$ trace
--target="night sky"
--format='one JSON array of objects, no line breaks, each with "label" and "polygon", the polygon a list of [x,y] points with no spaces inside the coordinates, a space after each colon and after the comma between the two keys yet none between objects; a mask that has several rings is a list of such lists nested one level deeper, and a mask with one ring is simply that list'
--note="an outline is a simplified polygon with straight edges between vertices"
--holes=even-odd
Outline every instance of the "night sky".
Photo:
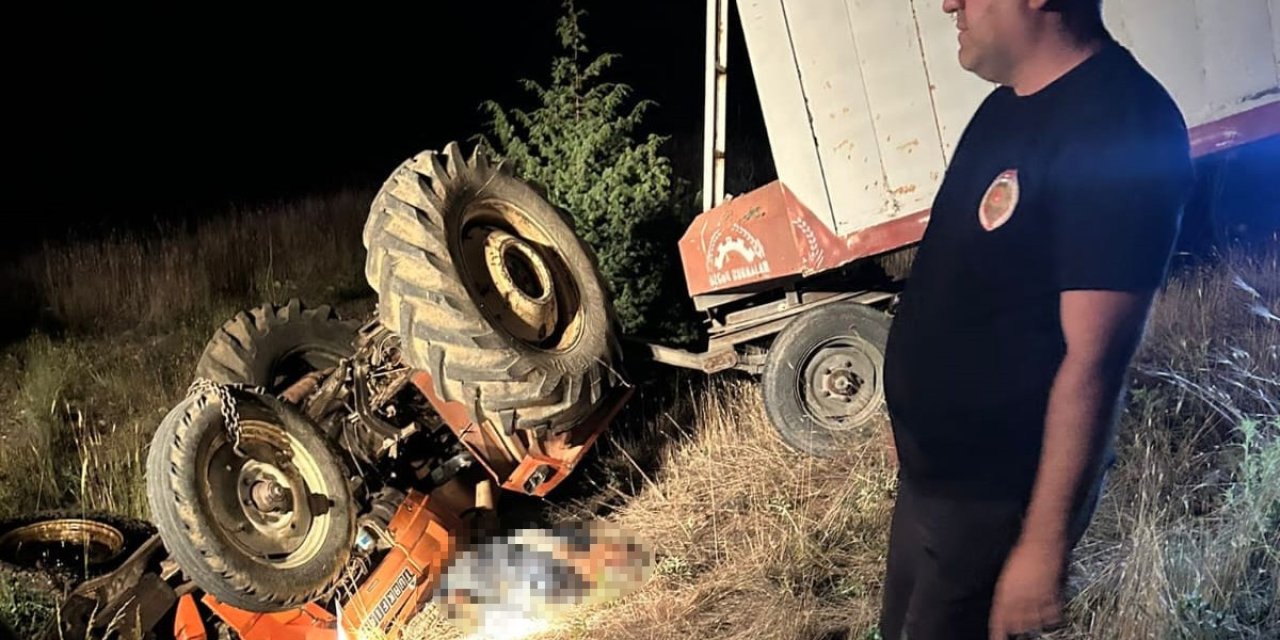
[{"label": "night sky", "polygon": [[[533,106],[518,79],[545,80],[559,45],[555,30],[560,0],[511,0],[491,3],[425,2],[325,11],[312,2],[293,14],[217,4],[209,11],[130,12],[120,9],[31,9],[5,22],[3,30],[5,193],[0,208],[5,224],[35,223],[39,234],[0,233],[0,257],[35,246],[41,236],[148,227],[147,222],[215,215],[233,203],[246,204],[351,186],[374,188],[405,157],[452,140],[464,141],[485,129],[480,103],[491,98],[509,106]],[[588,14],[582,23],[592,51],[622,54],[606,79],[632,84],[636,96],[659,103],[647,116],[647,131],[675,137],[670,152],[687,177],[698,181],[702,129],[705,4],[702,0],[658,0],[624,3],[613,0],[578,0]],[[766,142],[744,47],[733,14],[730,33],[729,126],[730,185],[745,153],[744,144]],[[1280,156],[1280,139],[1265,145],[1236,167],[1246,185],[1222,190],[1238,199],[1240,213],[1277,219],[1278,183],[1263,176]]]},{"label": "night sky", "polygon": [[[287,197],[347,185],[376,185],[405,156],[482,132],[485,117],[477,108],[487,98],[511,105],[533,106],[517,79],[545,80],[559,45],[554,29],[561,3],[551,0],[488,3],[422,2],[393,7],[321,10],[314,3],[292,16],[217,5],[205,13],[74,13],[67,10],[10,21],[5,27],[6,195],[0,202],[6,222],[31,221],[53,234],[135,226],[138,222],[184,215],[210,215],[230,203]],[[634,3],[580,0],[589,48],[622,54],[607,78],[633,85],[636,97],[659,102],[646,121],[651,131],[679,138],[683,147],[698,150],[701,138],[705,4],[696,0],[668,0]],[[27,236],[0,234],[5,249],[32,244]]]}]

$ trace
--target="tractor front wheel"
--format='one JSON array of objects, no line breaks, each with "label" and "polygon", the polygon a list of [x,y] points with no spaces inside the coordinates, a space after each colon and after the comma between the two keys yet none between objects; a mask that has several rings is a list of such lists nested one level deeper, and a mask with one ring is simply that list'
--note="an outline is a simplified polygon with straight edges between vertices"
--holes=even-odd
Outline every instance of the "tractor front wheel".
[{"label": "tractor front wheel", "polygon": [[[232,388],[221,401],[216,394],[192,394],[166,416],[155,435],[147,463],[147,493],[152,515],[164,544],[182,570],[195,584],[224,602],[249,611],[277,611],[299,606],[325,593],[342,577],[355,537],[355,509],[344,464],[315,427],[295,407],[270,396]],[[227,427],[224,416],[230,414],[238,418],[235,428]],[[233,402],[234,413],[223,404]]]}]

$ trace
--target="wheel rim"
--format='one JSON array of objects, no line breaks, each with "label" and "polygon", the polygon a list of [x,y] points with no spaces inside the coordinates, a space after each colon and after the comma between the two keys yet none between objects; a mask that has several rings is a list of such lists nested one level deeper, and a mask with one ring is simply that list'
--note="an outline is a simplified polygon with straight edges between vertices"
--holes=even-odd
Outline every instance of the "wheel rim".
[{"label": "wheel rim", "polygon": [[115,527],[95,520],[72,518],[59,518],[29,524],[0,535],[0,559],[20,567],[33,568],[85,569],[108,563],[117,558],[124,551],[125,541],[123,533]]},{"label": "wheel rim", "polygon": [[332,488],[327,486],[316,459],[294,437],[267,423],[242,419],[240,448],[245,455],[239,456],[225,433],[219,431],[205,450],[200,466],[200,493],[208,506],[212,525],[222,538],[245,555],[274,568],[287,569],[304,565],[318,555],[332,527],[332,518],[326,508]]},{"label": "wheel rim", "polygon": [[585,313],[578,284],[561,258],[562,248],[552,241],[550,235],[519,208],[506,201],[478,200],[470,205],[463,216],[459,231],[460,243],[460,268],[465,284],[488,323],[530,347],[551,352],[561,352],[571,349],[581,337]]},{"label": "wheel rim", "polygon": [[848,431],[857,428],[874,412],[879,394],[880,382],[875,362],[871,354],[875,352],[874,347],[862,338],[854,336],[841,336],[828,339],[807,352],[799,367],[801,375],[797,377],[796,394],[806,413],[825,429],[838,432]]}]

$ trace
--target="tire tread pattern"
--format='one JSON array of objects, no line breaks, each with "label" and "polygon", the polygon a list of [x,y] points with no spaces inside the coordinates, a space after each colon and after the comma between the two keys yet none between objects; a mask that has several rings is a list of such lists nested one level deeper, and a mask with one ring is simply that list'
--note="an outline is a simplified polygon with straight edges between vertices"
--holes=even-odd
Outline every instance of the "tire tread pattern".
[{"label": "tire tread pattern", "polygon": [[[381,322],[403,339],[408,364],[430,372],[436,395],[465,405],[476,423],[486,421],[541,433],[570,429],[591,412],[604,393],[604,383],[618,383],[621,354],[616,332],[617,322],[607,301],[586,331],[597,333],[586,349],[595,353],[562,358],[533,357],[488,323],[469,293],[449,247],[453,221],[471,200],[487,190],[513,195],[521,208],[556,211],[554,224],[573,226],[563,214],[546,203],[533,189],[511,176],[504,166],[491,166],[479,146],[467,160],[455,142],[446,146],[443,152],[427,151],[403,162],[392,174],[375,197],[362,236],[367,251],[366,279],[380,297]],[[590,277],[599,278],[594,255],[584,243],[579,246],[589,261]],[[583,265],[574,266],[582,274]]]}]

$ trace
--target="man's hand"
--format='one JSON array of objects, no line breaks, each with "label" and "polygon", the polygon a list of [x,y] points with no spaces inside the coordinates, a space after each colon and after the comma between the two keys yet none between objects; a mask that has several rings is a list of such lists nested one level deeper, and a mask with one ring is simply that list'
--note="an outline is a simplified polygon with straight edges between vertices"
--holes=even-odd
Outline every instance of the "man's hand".
[{"label": "man's hand", "polygon": [[1063,599],[1060,586],[1063,573],[1066,567],[1066,541],[1023,540],[1015,546],[1007,559],[995,589],[989,624],[991,640],[1004,640],[1013,635],[1051,630],[1063,622]]},{"label": "man's hand", "polygon": [[991,640],[1005,640],[1010,635],[1038,631],[1061,624],[1062,614],[1061,578],[1066,570],[1069,521],[1082,479],[1094,477],[1107,443],[1124,374],[1140,340],[1153,292],[1070,291],[1062,293],[1061,320],[1068,348],[1050,391],[1040,464],[1020,538],[1007,559],[994,594],[989,624]]}]

